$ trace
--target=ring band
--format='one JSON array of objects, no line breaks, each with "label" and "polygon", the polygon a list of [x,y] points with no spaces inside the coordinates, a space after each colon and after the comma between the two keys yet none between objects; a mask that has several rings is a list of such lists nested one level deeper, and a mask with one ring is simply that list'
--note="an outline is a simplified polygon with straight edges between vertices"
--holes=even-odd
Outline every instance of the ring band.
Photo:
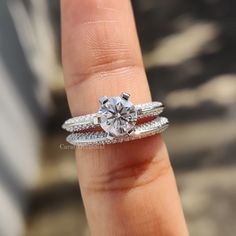
[{"label": "ring band", "polygon": [[129,141],[143,138],[154,135],[163,131],[167,128],[169,123],[167,118],[163,117],[156,117],[155,119],[151,121],[144,124],[138,125],[135,127],[135,131],[132,134],[123,136],[124,137],[109,139],[111,138],[107,138],[107,133],[103,131],[88,132],[74,133],[70,134],[67,138],[67,142],[73,145],[80,146],[80,147],[87,146],[94,146],[98,145],[111,144],[120,143],[125,141]]},{"label": "ring band", "polygon": [[[167,118],[163,117],[159,117],[159,115],[164,109],[162,102],[151,102],[137,105],[133,105],[129,100],[130,95],[127,93],[123,93],[117,97],[108,98],[104,96],[99,99],[101,105],[99,111],[96,113],[79,116],[66,120],[62,126],[62,128],[72,133],[67,137],[67,141],[73,145],[84,146],[99,145],[117,143],[138,139],[153,135],[162,132],[167,128],[169,123]],[[137,125],[138,120],[151,116],[152,120]],[[102,131],[92,130],[93,129],[99,127],[99,125]]]},{"label": "ring band", "polygon": [[[96,119],[99,114],[98,113],[94,113],[92,114],[84,115],[68,119],[62,126],[62,128],[69,132],[75,132],[98,127],[99,125]],[[135,105],[135,109],[137,110],[137,117],[138,119],[155,116],[159,115],[164,109],[164,105],[160,102],[148,102],[150,103],[138,104],[140,105]]]}]

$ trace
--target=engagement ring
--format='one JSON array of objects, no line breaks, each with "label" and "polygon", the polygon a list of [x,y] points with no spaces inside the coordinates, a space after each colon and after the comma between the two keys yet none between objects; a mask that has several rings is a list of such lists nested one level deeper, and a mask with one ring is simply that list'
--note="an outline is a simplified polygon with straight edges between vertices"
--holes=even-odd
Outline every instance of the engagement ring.
[{"label": "engagement ring", "polygon": [[153,135],[161,132],[167,128],[169,123],[167,118],[158,116],[164,109],[162,102],[151,102],[137,105],[133,105],[129,100],[130,95],[127,93],[123,93],[117,97],[108,98],[104,96],[99,99],[101,105],[98,112],[96,113],[80,116],[68,119],[62,126],[62,128],[72,133],[67,137],[67,141],[73,145],[84,146],[117,143],[138,139]]}]

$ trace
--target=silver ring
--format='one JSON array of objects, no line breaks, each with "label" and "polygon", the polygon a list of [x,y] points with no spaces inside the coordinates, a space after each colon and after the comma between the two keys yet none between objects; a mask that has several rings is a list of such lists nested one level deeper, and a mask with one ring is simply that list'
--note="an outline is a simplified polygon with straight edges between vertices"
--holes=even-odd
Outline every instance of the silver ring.
[{"label": "silver ring", "polygon": [[[159,115],[164,109],[162,102],[151,102],[137,105],[133,105],[129,100],[130,95],[126,93],[123,93],[117,97],[108,98],[104,96],[99,99],[101,105],[99,111],[96,113],[80,116],[68,119],[62,126],[63,129],[73,133],[67,137],[67,141],[73,145],[84,146],[117,143],[147,137],[161,132],[168,127],[168,119],[164,117],[159,117]],[[140,123],[143,119],[149,117],[153,119]],[[93,131],[92,129],[100,127],[103,131]]]}]

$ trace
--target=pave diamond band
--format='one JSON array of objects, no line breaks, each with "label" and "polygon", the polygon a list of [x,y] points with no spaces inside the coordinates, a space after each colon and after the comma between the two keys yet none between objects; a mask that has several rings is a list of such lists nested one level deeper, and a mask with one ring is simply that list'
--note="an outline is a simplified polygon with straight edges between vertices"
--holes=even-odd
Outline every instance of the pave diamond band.
[{"label": "pave diamond band", "polygon": [[70,144],[78,146],[93,146],[98,145],[111,144],[120,143],[125,141],[129,141],[146,137],[154,135],[163,131],[168,127],[168,119],[164,117],[158,117],[153,120],[144,124],[138,125],[136,127],[134,132],[130,135],[126,135],[122,137],[118,138],[112,138],[114,139],[107,138],[107,133],[103,131],[88,132],[74,133],[70,134],[67,138],[67,140]]},{"label": "pave diamond band", "polygon": [[[93,113],[93,114],[84,115],[68,119],[61,127],[69,132],[73,132],[80,131],[92,128],[96,128],[100,125],[93,121],[96,121],[97,113]],[[159,115],[164,109],[164,105],[160,102],[150,102],[148,103],[147,103],[135,105],[135,109],[138,111],[137,118],[139,119]]]},{"label": "pave diamond band", "polygon": [[[62,128],[72,133],[67,137],[67,141],[73,145],[86,146],[106,144],[117,143],[147,137],[161,132],[168,127],[168,119],[164,117],[159,117],[159,115],[164,109],[162,102],[151,102],[137,105],[133,105],[129,100],[130,95],[126,93],[122,93],[120,96],[109,98],[104,96],[99,99],[101,105],[98,112],[96,113],[80,116],[68,119],[62,126]],[[143,121],[143,119],[148,117],[150,117],[149,121]],[[100,127],[101,131],[96,130]],[[137,123],[141,118],[141,122]]]}]

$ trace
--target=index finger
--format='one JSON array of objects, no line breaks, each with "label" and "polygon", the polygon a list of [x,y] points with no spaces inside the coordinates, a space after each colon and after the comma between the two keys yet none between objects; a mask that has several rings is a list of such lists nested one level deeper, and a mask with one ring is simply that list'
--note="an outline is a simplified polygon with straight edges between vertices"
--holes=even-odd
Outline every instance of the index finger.
[{"label": "index finger", "polygon": [[[92,235],[164,235],[183,236],[188,235],[184,221],[174,177],[165,146],[160,136],[156,135],[145,139],[113,145],[109,145],[97,150],[77,150],[78,175],[83,199]],[[97,99],[102,95],[115,96],[123,92],[131,93],[133,103],[139,103],[150,101],[150,94],[140,51],[130,3],[128,0],[62,0],[62,32],[63,60],[66,90],[71,111],[73,115],[84,114],[98,111]]]},{"label": "index finger", "polygon": [[[143,102],[151,99],[144,69],[135,27],[129,1],[125,0],[117,1],[100,1],[96,0],[80,1],[68,0],[70,1],[62,1],[62,54],[65,79],[65,85],[72,114],[92,112],[98,108],[97,98],[105,94],[109,96],[125,91],[131,94],[134,102]],[[80,99],[76,99],[79,95]]]}]

